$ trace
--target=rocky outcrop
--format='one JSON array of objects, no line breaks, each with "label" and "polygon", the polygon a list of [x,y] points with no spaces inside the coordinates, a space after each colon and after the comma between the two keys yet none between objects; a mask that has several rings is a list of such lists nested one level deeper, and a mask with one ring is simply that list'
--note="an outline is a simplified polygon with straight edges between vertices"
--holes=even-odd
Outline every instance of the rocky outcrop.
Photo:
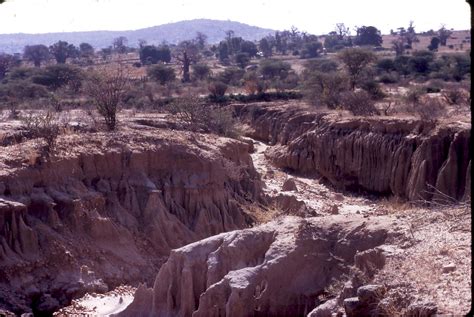
[{"label": "rocky outcrop", "polygon": [[128,150],[123,147],[111,146],[106,152],[95,149],[67,157],[60,157],[40,165],[25,166],[2,171],[0,182],[0,306],[16,312],[32,311],[40,313],[49,313],[87,291],[102,292],[121,283],[151,282],[157,270],[172,249],[221,232],[249,227],[253,220],[251,215],[246,212],[246,204],[260,200],[260,183],[251,161],[248,144],[230,139],[218,139],[207,144],[186,144],[170,141],[156,141],[140,144],[141,148]]},{"label": "rocky outcrop", "polygon": [[470,141],[470,126],[465,124],[437,125],[431,122],[405,119],[361,118],[360,117],[340,118],[332,114],[312,112],[306,109],[287,106],[235,105],[236,112],[250,127],[248,136],[276,145],[268,155],[278,167],[291,169],[300,173],[317,173],[336,187],[348,190],[369,192],[381,195],[393,195],[413,201],[451,198],[458,201],[464,197],[470,180],[467,172],[471,162]]},{"label": "rocky outcrop", "polygon": [[[390,221],[382,217],[369,223],[362,217],[347,218],[338,215],[321,218],[309,218],[287,217],[250,229],[234,231],[214,236],[172,251],[168,260],[161,268],[156,278],[152,292],[143,290],[137,291],[134,302],[118,316],[295,316],[307,315],[318,304],[318,297],[324,293],[326,287],[336,279],[349,272],[349,265],[354,263],[354,257],[358,251],[363,251],[377,246],[383,243],[387,237]],[[154,301],[150,305],[150,295]]]}]

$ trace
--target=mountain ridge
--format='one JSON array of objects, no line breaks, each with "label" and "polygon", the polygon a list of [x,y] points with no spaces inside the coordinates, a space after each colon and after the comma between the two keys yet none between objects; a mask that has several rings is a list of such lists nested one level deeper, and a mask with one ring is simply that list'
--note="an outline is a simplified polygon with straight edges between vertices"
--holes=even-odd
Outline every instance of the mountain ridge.
[{"label": "mountain ridge", "polygon": [[41,33],[35,34],[28,33],[0,34],[0,52],[11,53],[21,53],[25,45],[41,44],[50,45],[60,40],[64,40],[75,45],[85,42],[89,43],[95,48],[102,48],[111,45],[114,38],[121,36],[125,36],[128,40],[128,45],[134,47],[138,46],[138,39],[146,40],[150,44],[157,44],[164,42],[175,44],[181,41],[194,38],[198,31],[207,35],[209,43],[217,43],[225,37],[225,31],[229,30],[233,30],[236,36],[240,36],[247,40],[257,40],[271,33],[275,33],[275,30],[258,27],[235,21],[225,20],[201,19],[195,19],[193,20],[186,20],[158,25],[150,27],[133,30],[113,31],[104,30],[92,31],[62,32]]}]

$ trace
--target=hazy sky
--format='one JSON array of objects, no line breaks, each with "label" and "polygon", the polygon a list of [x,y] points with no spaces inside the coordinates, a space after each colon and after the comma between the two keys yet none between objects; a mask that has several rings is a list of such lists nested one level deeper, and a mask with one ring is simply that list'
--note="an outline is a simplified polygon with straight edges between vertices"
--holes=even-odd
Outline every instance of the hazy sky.
[{"label": "hazy sky", "polygon": [[392,29],[402,26],[406,27],[411,19],[415,21],[415,30],[420,31],[439,28],[442,23],[448,28],[461,29],[470,29],[470,8],[465,0],[323,0],[274,0],[270,1],[254,0],[235,0],[231,1],[217,0],[69,0],[8,0],[0,6],[0,33],[33,33],[98,30],[129,30],[153,26],[170,22],[201,18],[237,21],[257,26],[278,29],[287,29],[294,25],[300,29],[315,34],[324,34],[334,29],[336,23],[343,22],[352,29],[356,26],[372,25],[387,33]]}]

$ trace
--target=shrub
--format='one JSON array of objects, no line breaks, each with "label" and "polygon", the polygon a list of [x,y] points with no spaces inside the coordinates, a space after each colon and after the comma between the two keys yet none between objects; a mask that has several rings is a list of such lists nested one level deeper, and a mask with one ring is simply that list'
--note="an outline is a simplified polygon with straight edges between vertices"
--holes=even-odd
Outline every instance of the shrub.
[{"label": "shrub", "polygon": [[238,137],[238,132],[236,128],[236,122],[232,115],[232,110],[215,106],[206,105],[204,101],[195,96],[186,96],[175,100],[167,105],[167,109],[171,114],[175,115],[178,121],[183,124],[189,129],[193,131],[201,130],[218,134],[230,137]]},{"label": "shrub", "polygon": [[316,71],[309,76],[309,78],[305,81],[304,86],[305,95],[314,106],[325,106],[330,109],[334,109],[340,105],[341,99],[340,101],[341,93],[349,90],[349,79],[343,74],[334,72],[332,73],[324,73]]},{"label": "shrub", "polygon": [[214,109],[211,109],[205,119],[205,123],[209,129],[211,131],[219,135],[228,137],[237,138],[240,134],[236,127],[236,121],[234,117],[230,108],[226,108],[214,107]]},{"label": "shrub", "polygon": [[31,78],[33,83],[39,84],[45,86],[54,90],[64,86],[69,85],[75,92],[79,91],[82,83],[83,77],[81,69],[76,66],[64,64],[59,64],[55,65],[48,66],[43,70],[42,70]]},{"label": "shrub", "polygon": [[175,72],[173,68],[162,65],[152,65],[154,66],[150,66],[147,70],[147,75],[152,79],[160,83],[160,85],[164,85],[175,80],[176,76]]},{"label": "shrub", "polygon": [[417,106],[420,102],[422,98],[422,97],[425,93],[424,89],[420,87],[413,87],[408,90],[404,97],[405,101],[409,103],[413,106]]},{"label": "shrub", "polygon": [[386,73],[381,75],[379,79],[379,81],[385,84],[390,84],[397,83],[399,80],[399,78],[396,72],[391,72],[393,73]]},{"label": "shrub", "polygon": [[40,72],[41,70],[37,68],[25,67],[17,67],[15,68],[14,68],[10,71],[8,73],[5,81],[8,82],[19,80],[25,80],[29,79]]},{"label": "shrub", "polygon": [[44,113],[35,113],[37,114],[30,113],[23,117],[21,119],[23,123],[23,129],[27,132],[30,137],[35,138],[42,138],[46,143],[43,149],[45,156],[48,157],[51,155],[55,148],[56,140],[59,135],[60,131],[60,127],[57,119],[52,112],[48,112]]},{"label": "shrub", "polygon": [[211,73],[210,67],[209,66],[205,64],[200,63],[192,66],[193,72],[194,77],[198,79],[199,80],[203,80],[209,77]]},{"label": "shrub", "polygon": [[430,80],[428,84],[425,87],[427,93],[439,93],[443,89],[443,85],[444,86],[442,81],[437,79],[432,79],[434,80]]},{"label": "shrub", "polygon": [[44,86],[32,83],[27,80],[18,80],[10,83],[0,85],[0,100],[5,102],[10,101],[20,102],[24,102],[28,100],[35,100],[50,96],[47,90]]},{"label": "shrub", "polygon": [[224,83],[228,85],[236,86],[240,86],[240,82],[243,77],[245,73],[246,72],[242,69],[235,67],[228,67],[221,73],[216,77],[216,80]]},{"label": "shrub", "polygon": [[403,56],[397,56],[394,60],[394,66],[397,72],[401,75],[405,76],[409,75],[411,70],[410,71],[409,62],[410,58],[407,56],[401,55]]},{"label": "shrub", "polygon": [[250,57],[248,53],[241,52],[237,54],[236,54],[234,58],[235,58],[235,62],[239,67],[243,69],[248,65],[250,61]]},{"label": "shrub", "polygon": [[379,112],[375,106],[374,102],[370,96],[366,91],[360,90],[362,91],[347,91],[341,94],[341,105],[343,109],[348,110],[353,114],[356,115],[364,116],[379,115]]},{"label": "shrub", "polygon": [[386,95],[383,91],[378,83],[372,80],[371,80],[364,82],[361,86],[361,88],[367,92],[373,100],[380,100],[386,97]]},{"label": "shrub", "polygon": [[216,100],[220,100],[218,99],[224,97],[226,90],[227,92],[228,87],[225,83],[218,81],[214,81],[209,84],[208,89],[210,93],[210,98]]},{"label": "shrub", "polygon": [[466,105],[469,103],[467,94],[460,88],[449,88],[443,92],[442,95],[444,99],[448,104],[453,105],[459,105],[461,106]]},{"label": "shrub", "polygon": [[291,65],[289,63],[277,60],[265,59],[267,60],[263,60],[260,64],[259,70],[264,79],[285,79],[291,69]]},{"label": "shrub", "polygon": [[377,62],[376,67],[379,72],[390,72],[396,70],[394,60],[390,58],[383,58]]},{"label": "shrub", "polygon": [[446,115],[447,110],[444,104],[437,98],[432,98],[428,97],[423,100],[416,106],[414,108],[415,113],[419,115],[422,120],[431,121],[436,121],[442,116]]},{"label": "shrub", "polygon": [[193,96],[185,96],[187,97],[176,98],[165,107],[171,114],[175,115],[179,122],[183,123],[188,126],[192,130],[196,130],[203,119],[203,104],[201,100],[197,97]]},{"label": "shrub", "polygon": [[127,90],[129,79],[125,73],[123,68],[121,66],[115,70],[111,71],[104,70],[100,72],[96,72],[91,75],[86,88],[87,92],[94,102],[99,113],[104,119],[107,127],[109,131],[115,130],[116,126],[116,115],[120,102],[122,102],[124,96]]},{"label": "shrub", "polygon": [[332,60],[326,59],[315,59],[317,60],[312,60],[307,62],[305,65],[305,70],[304,72],[305,76],[315,72],[315,71],[319,71],[325,73],[333,72],[337,70],[339,64]]}]

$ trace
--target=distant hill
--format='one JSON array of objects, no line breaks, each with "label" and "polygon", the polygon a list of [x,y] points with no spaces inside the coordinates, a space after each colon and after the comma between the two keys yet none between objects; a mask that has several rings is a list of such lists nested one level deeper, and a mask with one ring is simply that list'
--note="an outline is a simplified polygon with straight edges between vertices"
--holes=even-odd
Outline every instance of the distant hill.
[{"label": "distant hill", "polygon": [[275,31],[270,29],[266,29],[237,22],[205,19],[198,19],[165,24],[148,28],[141,29],[130,31],[100,31],[78,32],[51,33],[39,34],[0,34],[0,52],[12,53],[21,52],[25,45],[40,44],[50,45],[60,40],[64,40],[75,45],[85,42],[89,43],[95,48],[102,48],[111,45],[113,39],[124,35],[128,40],[128,45],[136,47],[139,39],[145,40],[150,44],[158,44],[165,41],[171,44],[175,44],[181,41],[194,38],[197,32],[201,32],[207,35],[209,43],[216,43],[223,39],[227,30],[233,30],[236,36],[240,36],[247,40],[257,40]]}]

